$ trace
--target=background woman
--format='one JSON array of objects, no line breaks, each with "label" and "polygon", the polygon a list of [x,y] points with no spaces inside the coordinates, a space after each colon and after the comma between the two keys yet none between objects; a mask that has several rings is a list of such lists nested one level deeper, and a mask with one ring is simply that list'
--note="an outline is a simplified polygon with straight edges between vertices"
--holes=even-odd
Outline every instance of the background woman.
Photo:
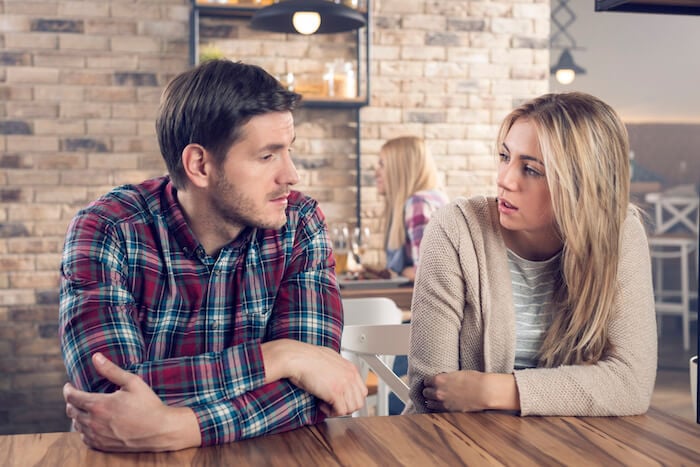
[{"label": "background woman", "polygon": [[420,270],[414,290],[409,374],[412,402],[406,411],[478,411],[488,409],[515,410],[524,415],[626,415],[644,413],[649,406],[656,374],[657,344],[649,253],[644,229],[634,208],[629,206],[629,151],[626,129],[614,111],[599,99],[582,93],[548,94],[522,105],[505,118],[498,136],[498,198],[478,197],[458,200],[437,212],[425,233]]},{"label": "background woman", "polygon": [[406,136],[387,140],[380,150],[379,161],[375,174],[378,193],[384,196],[383,230],[385,237],[387,268],[414,281],[419,258],[418,253],[424,230],[434,211],[448,202],[446,194],[438,188],[439,184],[436,167],[423,139],[410,136]]}]

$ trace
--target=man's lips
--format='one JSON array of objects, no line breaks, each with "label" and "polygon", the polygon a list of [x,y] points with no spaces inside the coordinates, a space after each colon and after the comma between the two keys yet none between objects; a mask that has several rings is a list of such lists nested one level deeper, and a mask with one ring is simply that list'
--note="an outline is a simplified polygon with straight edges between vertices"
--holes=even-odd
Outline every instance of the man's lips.
[{"label": "man's lips", "polygon": [[273,202],[280,202],[287,201],[288,198],[290,193],[289,192],[285,192],[280,194],[275,194],[271,197],[270,201]]}]

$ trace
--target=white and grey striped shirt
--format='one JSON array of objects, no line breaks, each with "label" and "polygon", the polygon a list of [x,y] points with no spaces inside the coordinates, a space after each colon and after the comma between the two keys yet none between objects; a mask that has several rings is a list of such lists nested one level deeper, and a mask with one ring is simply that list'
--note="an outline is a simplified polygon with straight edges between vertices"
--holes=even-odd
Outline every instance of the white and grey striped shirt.
[{"label": "white and grey striped shirt", "polygon": [[552,313],[551,304],[560,265],[561,252],[546,261],[533,261],[527,260],[508,250],[508,260],[511,277],[516,325],[515,369],[537,367],[537,355],[544,337],[545,333],[552,321]]}]

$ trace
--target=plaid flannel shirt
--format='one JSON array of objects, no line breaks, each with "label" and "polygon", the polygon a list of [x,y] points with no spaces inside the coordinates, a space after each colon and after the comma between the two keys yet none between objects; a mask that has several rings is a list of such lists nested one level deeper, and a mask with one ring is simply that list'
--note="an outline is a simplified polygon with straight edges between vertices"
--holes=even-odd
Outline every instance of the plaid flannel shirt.
[{"label": "plaid flannel shirt", "polygon": [[207,256],[185,221],[170,180],[166,176],[139,184],[118,187],[77,214],[69,227],[61,265],[59,332],[64,361],[71,381],[83,391],[112,392],[118,388],[95,372],[90,355],[99,351],[121,367],[140,376],[167,405],[190,407],[196,414],[205,446],[296,428],[323,420],[314,397],[285,380],[263,384],[265,374],[260,343],[286,337],[339,351],[342,328],[342,309],[324,217],[315,201],[295,191],[289,196],[286,225],[278,230],[247,228],[215,258]]},{"label": "plaid flannel shirt", "polygon": [[402,248],[394,250],[386,248],[387,267],[399,274],[408,266],[418,266],[419,260],[419,250],[424,231],[434,211],[447,204],[449,200],[444,192],[437,190],[423,190],[415,193],[408,198],[404,206],[404,221],[406,233],[406,241]]}]

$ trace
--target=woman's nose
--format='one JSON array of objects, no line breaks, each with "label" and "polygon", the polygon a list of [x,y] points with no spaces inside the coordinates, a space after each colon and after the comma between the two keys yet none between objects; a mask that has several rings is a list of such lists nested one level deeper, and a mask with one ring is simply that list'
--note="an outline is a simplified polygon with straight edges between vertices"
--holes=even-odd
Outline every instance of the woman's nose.
[{"label": "woman's nose", "polygon": [[497,179],[497,184],[498,186],[507,190],[512,191],[517,187],[518,180],[517,167],[513,164],[507,163],[509,164],[501,164],[498,174]]}]

